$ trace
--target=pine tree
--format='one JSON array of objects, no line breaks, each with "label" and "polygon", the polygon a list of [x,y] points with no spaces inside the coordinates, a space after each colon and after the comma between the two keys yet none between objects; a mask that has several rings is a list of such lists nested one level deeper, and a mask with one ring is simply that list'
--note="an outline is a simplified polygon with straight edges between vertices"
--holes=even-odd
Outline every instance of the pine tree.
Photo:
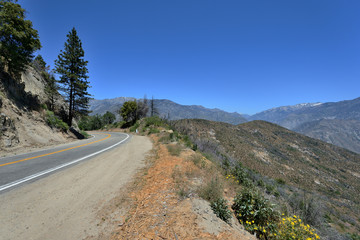
[{"label": "pine tree", "polygon": [[48,104],[49,106],[49,110],[54,111],[55,109],[55,103],[56,97],[59,93],[58,92],[58,86],[54,75],[52,72],[48,73],[47,72],[43,72],[43,76],[46,81],[46,84],[44,90],[49,100]]},{"label": "pine tree", "polygon": [[91,96],[88,92],[88,88],[90,87],[87,74],[88,72],[87,66],[88,62],[84,60],[84,52],[81,41],[78,36],[74,27],[67,35],[67,40],[65,43],[64,50],[60,52],[58,58],[55,62],[55,72],[61,75],[59,82],[60,84],[60,89],[64,94],[66,99],[69,104],[68,117],[67,125],[71,126],[73,118],[78,115],[88,114],[89,101]]},{"label": "pine tree", "polygon": [[26,67],[32,60],[34,51],[35,51],[41,48],[38,32],[32,28],[32,22],[29,20],[25,20],[25,11],[19,4],[8,1],[1,0],[0,3],[0,67],[17,77],[20,73],[26,69]]},{"label": "pine tree", "polygon": [[136,101],[135,100],[133,101],[128,101],[124,103],[119,112],[119,113],[125,122],[130,123],[135,123],[138,119],[137,112],[138,106]]},{"label": "pine tree", "polygon": [[43,72],[47,70],[46,63],[41,55],[39,55],[41,54],[37,55],[33,61],[33,64],[34,68],[41,72]]}]

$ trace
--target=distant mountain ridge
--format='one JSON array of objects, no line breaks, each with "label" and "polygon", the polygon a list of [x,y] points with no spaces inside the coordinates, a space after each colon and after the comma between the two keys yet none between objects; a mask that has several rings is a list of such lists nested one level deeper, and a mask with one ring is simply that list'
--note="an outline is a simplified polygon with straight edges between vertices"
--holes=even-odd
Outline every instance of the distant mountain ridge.
[{"label": "distant mountain ridge", "polygon": [[304,123],[293,129],[293,130],[313,138],[319,139],[326,142],[348,149],[355,152],[360,153],[360,121],[355,120],[341,119],[322,119],[314,121]]},{"label": "distant mountain ridge", "polygon": [[[154,99],[154,104],[156,109],[158,110],[159,116],[169,118],[169,120],[190,119],[203,119],[215,121],[224,122],[232,124],[238,124],[243,123],[248,121],[240,114],[235,112],[231,113],[218,109],[211,109],[198,105],[182,105],[166,99]],[[89,110],[92,111],[91,115],[100,114],[104,114],[107,110],[116,114],[124,103],[124,102],[137,99],[129,97],[118,97],[118,98],[99,100],[94,99],[90,101],[90,106]]]},{"label": "distant mountain ridge", "polygon": [[360,97],[352,100],[346,100],[338,102],[316,103],[300,104],[292,106],[288,106],[275,108],[261,112],[251,116],[248,120],[262,120],[267,121],[278,124],[289,129],[293,129],[306,122],[308,122],[323,119],[349,119],[356,120],[360,121]]},{"label": "distant mountain ridge", "polygon": [[[166,99],[155,99],[155,106],[158,110],[160,116],[171,120],[190,119],[203,119],[224,122],[236,125],[251,120],[261,120],[271,122],[311,137],[360,153],[360,139],[358,131],[360,124],[360,98],[337,102],[319,103],[321,102],[311,103],[305,103],[288,106],[277,107],[256,114],[251,116],[237,113],[229,113],[219,109],[210,109],[197,105],[182,105]],[[103,114],[108,111],[118,114],[118,110],[120,109],[124,102],[137,99],[129,97],[118,97],[118,98],[99,100],[92,100],[90,103],[90,108],[92,115],[97,114]]]},{"label": "distant mountain ridge", "polygon": [[286,118],[292,114],[296,114],[297,112],[305,110],[310,108],[319,106],[323,104],[323,103],[318,102],[316,103],[304,103],[293,105],[277,107],[266,110],[248,117],[248,120],[261,120],[270,122],[275,123],[288,128],[291,129],[291,126],[284,126],[281,121],[285,121]]},{"label": "distant mountain ridge", "polygon": [[262,120],[271,122],[311,137],[316,138],[335,145],[360,153],[360,139],[358,131],[360,124],[360,98],[356,98],[356,99],[337,102],[298,104],[293,106],[289,106],[274,108],[258,113],[249,117],[248,120]]}]

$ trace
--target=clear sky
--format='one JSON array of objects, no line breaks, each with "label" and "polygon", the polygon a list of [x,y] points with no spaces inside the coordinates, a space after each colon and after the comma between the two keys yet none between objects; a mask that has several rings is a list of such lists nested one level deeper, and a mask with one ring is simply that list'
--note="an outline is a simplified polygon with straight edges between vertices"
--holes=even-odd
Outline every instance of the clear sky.
[{"label": "clear sky", "polygon": [[211,108],[219,108],[227,111],[252,114],[269,108],[306,102],[326,102],[360,98],[360,0],[183,0],[64,0],[60,1],[38,0],[20,0],[19,3],[28,11],[27,16],[39,32],[42,48],[39,52],[52,67],[66,40],[66,34],[75,26],[82,42],[88,66],[91,85],[90,93],[97,99],[112,98],[122,96],[142,98],[145,93],[148,98],[167,99],[186,105],[201,105]]}]

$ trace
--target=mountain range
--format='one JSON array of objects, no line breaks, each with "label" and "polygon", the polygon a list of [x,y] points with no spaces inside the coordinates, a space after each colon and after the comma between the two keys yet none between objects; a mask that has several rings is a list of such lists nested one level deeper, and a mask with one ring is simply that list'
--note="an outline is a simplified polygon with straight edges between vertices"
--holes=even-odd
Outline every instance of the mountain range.
[{"label": "mountain range", "polygon": [[[238,124],[246,122],[248,120],[238,113],[231,113],[218,109],[212,109],[206,108],[202,106],[196,105],[182,105],[169,100],[163,99],[154,99],[154,105],[160,117],[166,118],[170,120],[189,119],[205,119],[215,121],[224,122],[232,124]],[[118,97],[118,98],[99,100],[91,100],[89,110],[92,111],[91,115],[100,114],[104,114],[107,110],[115,114],[119,117],[118,112],[125,101],[136,100],[135,98],[123,97]],[[147,102],[150,104],[150,101]]]},{"label": "mountain range", "polygon": [[[249,121],[258,120],[267,121],[308,136],[360,153],[360,98],[338,102],[318,103],[305,103],[289,106],[276,107],[253,115],[248,115],[236,113],[231,113],[218,109],[211,109],[196,105],[182,105],[166,99],[155,99],[154,104],[160,116],[169,120],[190,119],[204,119],[214,121],[229,123],[235,125]],[[93,115],[98,114],[103,114],[107,111],[113,112],[119,117],[118,112],[124,102],[131,100],[136,100],[135,98],[125,97],[118,97],[118,98],[99,100],[92,100],[90,103],[90,109]]]},{"label": "mountain range", "polygon": [[258,113],[249,117],[248,120],[262,120],[271,122],[311,137],[316,138],[329,143],[360,153],[360,134],[359,130],[360,122],[360,98],[356,98],[356,99],[337,102],[300,104],[292,106],[287,106],[275,108]]}]

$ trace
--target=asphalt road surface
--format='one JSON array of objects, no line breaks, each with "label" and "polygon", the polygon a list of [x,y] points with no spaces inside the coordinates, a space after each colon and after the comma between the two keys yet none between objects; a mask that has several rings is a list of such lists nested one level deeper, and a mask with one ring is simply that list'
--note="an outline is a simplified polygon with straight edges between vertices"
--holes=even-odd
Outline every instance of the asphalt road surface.
[{"label": "asphalt road surface", "polygon": [[118,133],[93,133],[94,137],[86,140],[77,141],[72,143],[59,146],[50,149],[33,152],[10,157],[0,158],[0,194],[23,184],[35,181],[54,172],[74,165],[81,161],[87,160],[101,153],[119,145],[125,142],[129,139],[129,135],[116,132]]}]

